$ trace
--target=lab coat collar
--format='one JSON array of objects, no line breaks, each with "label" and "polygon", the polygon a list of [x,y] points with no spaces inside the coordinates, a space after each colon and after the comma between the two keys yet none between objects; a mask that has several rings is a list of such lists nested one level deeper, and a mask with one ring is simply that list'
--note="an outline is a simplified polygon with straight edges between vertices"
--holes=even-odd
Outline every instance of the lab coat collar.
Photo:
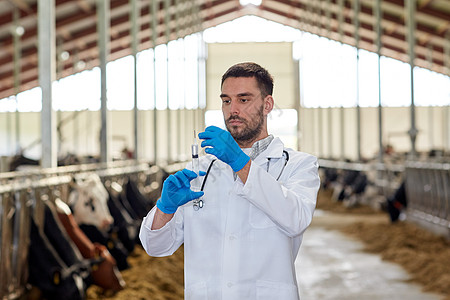
[{"label": "lab coat collar", "polygon": [[282,141],[277,137],[275,137],[270,144],[267,149],[258,155],[254,161],[256,163],[260,165],[266,163],[268,158],[274,159],[277,158],[281,158],[283,155],[284,145]]}]

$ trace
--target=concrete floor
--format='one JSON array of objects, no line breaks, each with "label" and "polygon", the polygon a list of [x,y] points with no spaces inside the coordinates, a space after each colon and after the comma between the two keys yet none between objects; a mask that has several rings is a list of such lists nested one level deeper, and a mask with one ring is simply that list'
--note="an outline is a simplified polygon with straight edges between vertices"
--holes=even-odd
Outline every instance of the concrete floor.
[{"label": "concrete floor", "polygon": [[380,256],[363,252],[363,244],[348,237],[334,230],[330,230],[325,226],[321,226],[321,218],[329,220],[330,214],[318,210],[314,218],[315,220],[309,229],[305,232],[303,241],[296,264],[301,300],[320,300],[324,299],[341,300],[382,300],[386,299],[417,300],[439,300],[440,296],[421,292],[421,286],[407,282],[409,275],[398,265],[382,261]]}]

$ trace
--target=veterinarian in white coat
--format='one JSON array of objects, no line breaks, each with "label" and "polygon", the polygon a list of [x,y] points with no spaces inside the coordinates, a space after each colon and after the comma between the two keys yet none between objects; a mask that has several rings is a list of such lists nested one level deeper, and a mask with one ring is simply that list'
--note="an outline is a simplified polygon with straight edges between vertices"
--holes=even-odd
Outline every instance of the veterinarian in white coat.
[{"label": "veterinarian in white coat", "polygon": [[[140,233],[142,243],[149,256],[171,256],[184,242],[185,264],[185,299],[205,299],[224,300],[247,299],[266,299],[295,300],[299,298],[294,262],[297,256],[303,233],[311,222],[316,203],[317,193],[319,187],[318,166],[316,158],[310,155],[285,148],[281,140],[267,133],[267,114],[273,109],[273,80],[266,70],[254,63],[243,63],[231,67],[222,77],[222,107],[228,131],[212,126],[198,135],[208,155],[201,157],[199,168],[207,173],[201,179],[204,183],[202,192],[191,192],[190,181],[197,176],[190,170],[191,166],[171,176],[164,182],[162,195],[156,206],[143,221]],[[200,195],[203,202],[201,209],[196,200]]]}]

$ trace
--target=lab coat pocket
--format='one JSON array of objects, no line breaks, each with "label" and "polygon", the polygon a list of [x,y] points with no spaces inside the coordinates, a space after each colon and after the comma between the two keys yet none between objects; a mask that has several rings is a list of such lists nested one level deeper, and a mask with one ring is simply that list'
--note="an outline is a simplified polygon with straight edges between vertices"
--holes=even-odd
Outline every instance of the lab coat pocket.
[{"label": "lab coat pocket", "polygon": [[275,223],[262,211],[255,206],[254,205],[250,205],[249,214],[249,222],[252,227],[258,229],[262,229],[271,227],[275,226]]},{"label": "lab coat pocket", "polygon": [[299,298],[297,287],[295,285],[281,282],[276,282],[260,280],[256,282],[256,300],[271,300],[275,299],[292,300],[298,300]]},{"label": "lab coat pocket", "polygon": [[188,300],[206,300],[208,299],[206,282],[198,282],[194,284],[187,287],[185,291],[185,299]]}]

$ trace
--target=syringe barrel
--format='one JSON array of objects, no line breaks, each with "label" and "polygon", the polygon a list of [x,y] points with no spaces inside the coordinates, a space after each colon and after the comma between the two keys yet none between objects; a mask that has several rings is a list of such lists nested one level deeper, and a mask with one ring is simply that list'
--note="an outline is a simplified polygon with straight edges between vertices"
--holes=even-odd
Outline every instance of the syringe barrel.
[{"label": "syringe barrel", "polygon": [[198,158],[198,144],[192,144],[191,147],[192,158],[195,159],[193,158]]},{"label": "syringe barrel", "polygon": [[198,145],[193,144],[191,148],[192,150],[192,170],[197,174],[197,178],[193,179],[191,182],[191,189],[194,191],[200,191],[201,187],[201,182],[199,176],[199,164],[198,149]]}]

